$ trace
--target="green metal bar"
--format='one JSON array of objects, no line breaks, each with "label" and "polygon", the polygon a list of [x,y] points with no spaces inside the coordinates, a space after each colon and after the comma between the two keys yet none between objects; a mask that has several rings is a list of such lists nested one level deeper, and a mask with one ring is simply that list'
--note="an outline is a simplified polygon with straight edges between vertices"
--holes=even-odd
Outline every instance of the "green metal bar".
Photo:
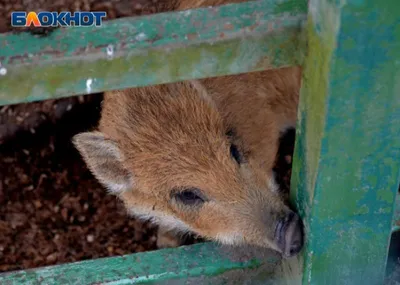
[{"label": "green metal bar", "polygon": [[303,284],[382,284],[384,275],[393,217],[395,198],[399,185],[400,163],[400,83],[400,12],[398,0],[349,0],[345,1],[323,0],[310,0],[307,26],[308,52],[305,64],[299,110],[299,118],[292,176],[292,196],[305,222],[307,240],[303,256]]},{"label": "green metal bar", "polygon": [[307,8],[305,0],[262,0],[254,2],[227,5],[219,7],[158,14],[149,16],[119,19],[106,22],[100,27],[74,27],[56,30],[46,37],[40,37],[24,33],[16,34],[0,34],[0,105],[34,101],[139,86],[158,84],[190,79],[240,73],[290,65],[302,64],[305,43],[302,31],[302,25],[305,21]]},{"label": "green metal bar", "polygon": [[395,231],[400,231],[400,193],[398,193],[396,201],[395,210],[393,221],[392,229],[393,233]]},{"label": "green metal bar", "polygon": [[[221,247],[211,243],[207,243],[173,249],[167,249],[109,258],[104,258],[35,269],[0,274],[0,284],[5,285],[33,284],[50,285],[63,285],[74,284],[78,285],[101,284],[114,285],[127,284],[225,284],[229,279],[229,284],[243,284],[248,280],[252,280],[253,284],[271,284],[269,280],[274,278],[273,271],[280,261],[279,255],[267,250],[261,250],[256,248],[236,249],[225,247]],[[242,274],[245,269],[247,274]]]}]

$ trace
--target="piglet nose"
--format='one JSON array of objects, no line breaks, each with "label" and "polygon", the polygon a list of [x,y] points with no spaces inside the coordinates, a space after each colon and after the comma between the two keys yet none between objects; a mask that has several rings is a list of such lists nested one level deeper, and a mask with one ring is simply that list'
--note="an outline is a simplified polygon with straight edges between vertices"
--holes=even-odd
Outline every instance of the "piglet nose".
[{"label": "piglet nose", "polygon": [[293,256],[299,253],[302,248],[304,243],[303,238],[303,225],[301,220],[299,216],[293,212],[291,212],[279,221],[276,228],[275,235],[275,240],[278,247],[281,251],[284,256],[289,257]]}]

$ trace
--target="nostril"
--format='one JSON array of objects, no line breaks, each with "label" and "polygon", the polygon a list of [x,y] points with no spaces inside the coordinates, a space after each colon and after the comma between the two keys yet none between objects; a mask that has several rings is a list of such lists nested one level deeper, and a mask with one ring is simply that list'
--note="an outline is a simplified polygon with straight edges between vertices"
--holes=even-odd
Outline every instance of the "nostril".
[{"label": "nostril", "polygon": [[301,250],[302,246],[302,244],[300,240],[296,241],[295,241],[291,244],[289,254],[290,252],[290,256],[292,256],[296,254]]},{"label": "nostril", "polygon": [[291,212],[284,218],[286,219],[284,219],[286,223],[290,223],[297,215],[293,212]]},{"label": "nostril", "polygon": [[285,252],[287,256],[291,256],[295,255],[300,252],[303,246],[303,225],[298,215],[294,215],[292,219],[291,219],[287,228],[285,240],[286,241]]},{"label": "nostril", "polygon": [[293,212],[291,212],[284,218],[278,223],[275,234],[278,247],[279,247],[284,255],[288,257],[295,255],[300,252],[303,246],[303,225],[298,215]]},{"label": "nostril", "polygon": [[278,222],[275,233],[275,236],[284,243],[284,241],[288,225],[291,223],[292,219],[296,216],[294,212],[291,212]]}]

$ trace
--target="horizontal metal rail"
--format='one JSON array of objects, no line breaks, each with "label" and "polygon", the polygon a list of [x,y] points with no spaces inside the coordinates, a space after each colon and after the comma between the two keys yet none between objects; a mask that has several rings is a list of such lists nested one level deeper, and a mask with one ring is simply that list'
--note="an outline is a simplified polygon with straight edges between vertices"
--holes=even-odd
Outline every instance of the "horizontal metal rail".
[{"label": "horizontal metal rail", "polygon": [[[74,284],[78,285],[101,284],[115,285],[120,284],[164,284],[163,282],[170,284],[225,284],[228,279],[230,284],[243,284],[247,280],[256,280],[265,281],[274,279],[274,270],[281,260],[279,256],[271,251],[257,248],[237,249],[222,247],[212,243],[205,243],[191,246],[140,253],[116,257],[98,259],[66,264],[0,274],[0,284],[5,285],[35,284],[48,285],[63,285]],[[247,274],[242,274],[245,269]],[[266,284],[261,282],[258,284]]]},{"label": "horizontal metal rail", "polygon": [[70,96],[138,86],[151,85],[190,79],[241,73],[292,65],[301,65],[306,47],[302,28],[306,18],[307,0],[263,0],[253,2],[227,5],[218,7],[157,14],[149,16],[126,18],[104,22],[101,27],[80,27],[60,28],[44,37],[26,33],[12,34],[0,34],[0,105],[10,104]]}]

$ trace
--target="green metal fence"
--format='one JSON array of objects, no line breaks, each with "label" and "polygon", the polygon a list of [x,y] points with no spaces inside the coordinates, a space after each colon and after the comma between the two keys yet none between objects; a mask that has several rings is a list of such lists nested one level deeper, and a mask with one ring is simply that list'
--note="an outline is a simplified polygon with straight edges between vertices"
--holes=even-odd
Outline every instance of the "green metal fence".
[{"label": "green metal fence", "polygon": [[400,198],[397,198],[400,175],[400,3],[396,0],[312,0],[308,2],[299,0],[262,0],[253,2],[109,21],[99,28],[69,28],[56,30],[46,37],[23,34],[0,34],[0,105],[48,99],[116,89],[261,70],[293,65],[303,65],[304,69],[293,167],[291,196],[305,223],[307,242],[299,257],[285,260],[271,250],[248,247],[234,249],[210,243],[129,255],[0,274],[0,284],[213,284],[382,284],[391,232],[400,228]]}]

